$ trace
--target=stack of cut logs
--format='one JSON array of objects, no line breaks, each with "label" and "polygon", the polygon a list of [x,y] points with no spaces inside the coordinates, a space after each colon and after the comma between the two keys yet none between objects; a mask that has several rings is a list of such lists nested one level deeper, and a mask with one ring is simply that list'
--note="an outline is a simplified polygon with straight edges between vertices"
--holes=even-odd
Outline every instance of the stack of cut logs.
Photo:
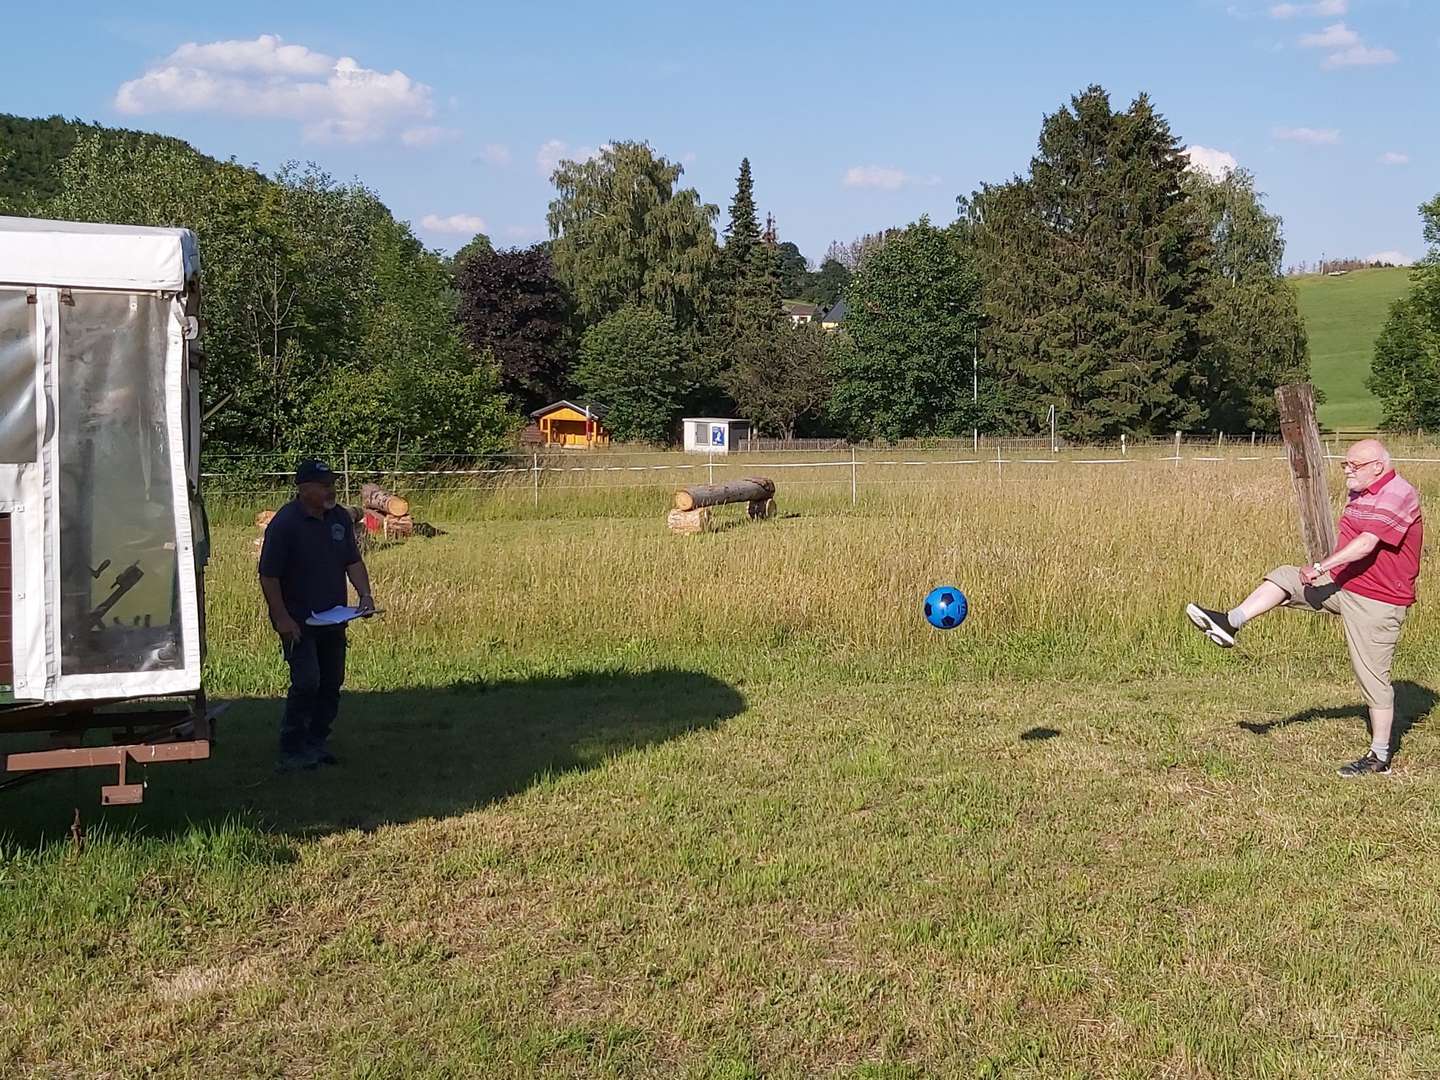
[{"label": "stack of cut logs", "polygon": [[378,535],[383,539],[403,539],[415,534],[415,525],[409,511],[409,501],[387,492],[377,484],[367,483],[361,487],[362,515],[357,524],[363,524],[367,533],[372,536]]},{"label": "stack of cut logs", "polygon": [[[360,540],[375,538],[386,540],[402,540],[415,534],[418,528],[412,519],[408,500],[392,495],[376,484],[368,483],[361,487],[362,506],[347,507]],[[256,515],[256,523],[262,535],[254,540],[254,547],[257,558],[263,544],[263,533],[276,514],[275,510],[264,510]],[[427,535],[436,535],[435,530],[425,531],[429,526],[421,526],[419,531]]]},{"label": "stack of cut logs", "polygon": [[775,483],[767,478],[747,478],[720,483],[689,486],[675,491],[674,507],[667,516],[667,526],[674,533],[697,533],[706,531],[711,525],[711,507],[727,504],[743,502],[747,503],[747,516],[751,519],[761,519],[773,516],[775,509]]}]

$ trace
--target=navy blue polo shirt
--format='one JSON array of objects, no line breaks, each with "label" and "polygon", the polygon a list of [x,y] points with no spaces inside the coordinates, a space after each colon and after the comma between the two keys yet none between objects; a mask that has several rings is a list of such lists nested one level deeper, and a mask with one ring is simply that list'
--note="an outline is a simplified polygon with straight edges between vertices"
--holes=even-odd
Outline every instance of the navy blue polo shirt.
[{"label": "navy blue polo shirt", "polygon": [[295,499],[279,510],[266,528],[259,564],[259,576],[278,578],[285,606],[291,617],[302,624],[311,614],[347,603],[348,595],[345,568],[361,560],[349,511],[337,507],[326,510],[321,517],[312,517]]}]

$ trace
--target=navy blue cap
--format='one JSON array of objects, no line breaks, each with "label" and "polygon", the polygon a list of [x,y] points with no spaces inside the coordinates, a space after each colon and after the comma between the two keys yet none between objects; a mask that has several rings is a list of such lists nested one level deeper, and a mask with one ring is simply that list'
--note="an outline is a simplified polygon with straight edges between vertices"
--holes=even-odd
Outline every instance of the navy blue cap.
[{"label": "navy blue cap", "polygon": [[300,462],[296,471],[295,480],[296,486],[307,483],[316,483],[333,484],[336,480],[336,475],[329,465],[322,461],[314,459],[308,459]]}]

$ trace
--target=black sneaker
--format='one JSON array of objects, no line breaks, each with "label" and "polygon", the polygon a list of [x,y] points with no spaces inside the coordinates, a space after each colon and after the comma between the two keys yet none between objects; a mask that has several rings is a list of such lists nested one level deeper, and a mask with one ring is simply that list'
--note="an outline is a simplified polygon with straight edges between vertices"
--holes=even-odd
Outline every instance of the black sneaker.
[{"label": "black sneaker", "polygon": [[1389,760],[1381,761],[1372,749],[1361,758],[1337,769],[1337,774],[1343,778],[1354,778],[1369,775],[1388,775],[1391,770],[1391,764]]},{"label": "black sneaker", "polygon": [[1205,634],[1208,639],[1218,646],[1224,648],[1231,648],[1235,647],[1238,630],[1230,624],[1228,614],[1203,608],[1193,603],[1187,605],[1185,611],[1187,616],[1194,625]]},{"label": "black sneaker", "polygon": [[339,765],[339,760],[329,748],[328,743],[321,743],[311,747],[311,753],[317,765],[331,766]]},{"label": "black sneaker", "polygon": [[298,771],[305,771],[317,769],[319,762],[315,754],[310,749],[300,751],[290,752],[282,752],[276,764],[276,771],[283,774]]}]

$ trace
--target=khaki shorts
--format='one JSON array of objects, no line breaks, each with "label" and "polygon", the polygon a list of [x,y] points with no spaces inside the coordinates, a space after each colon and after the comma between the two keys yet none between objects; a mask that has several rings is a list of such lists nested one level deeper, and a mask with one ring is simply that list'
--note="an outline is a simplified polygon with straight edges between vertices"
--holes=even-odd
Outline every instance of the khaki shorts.
[{"label": "khaki shorts", "polygon": [[1287,607],[1331,614],[1341,617],[1352,666],[1367,705],[1373,708],[1393,708],[1394,695],[1390,675],[1393,656],[1408,608],[1375,600],[1342,589],[1325,576],[1309,587],[1303,584],[1298,566],[1282,566],[1266,575],[1266,580],[1274,583],[1288,594]]}]

